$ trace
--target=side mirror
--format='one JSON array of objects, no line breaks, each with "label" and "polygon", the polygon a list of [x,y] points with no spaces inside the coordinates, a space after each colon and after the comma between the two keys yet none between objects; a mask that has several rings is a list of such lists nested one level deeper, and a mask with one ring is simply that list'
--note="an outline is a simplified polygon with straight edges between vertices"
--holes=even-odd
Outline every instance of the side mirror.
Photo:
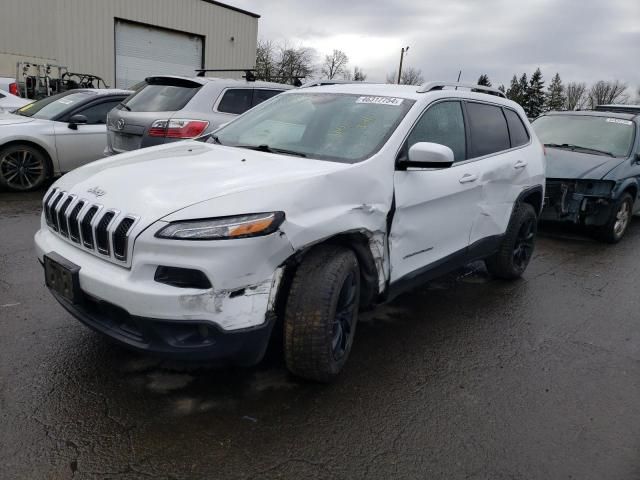
[{"label": "side mirror", "polygon": [[409,149],[408,156],[408,160],[401,163],[400,165],[404,170],[406,167],[425,168],[448,168],[454,163],[454,153],[449,147],[439,144],[427,142],[418,142]]},{"label": "side mirror", "polygon": [[68,122],[68,127],[73,130],[77,130],[78,126],[78,125],[87,124],[88,120],[86,116],[80,114],[76,114],[71,117]]}]

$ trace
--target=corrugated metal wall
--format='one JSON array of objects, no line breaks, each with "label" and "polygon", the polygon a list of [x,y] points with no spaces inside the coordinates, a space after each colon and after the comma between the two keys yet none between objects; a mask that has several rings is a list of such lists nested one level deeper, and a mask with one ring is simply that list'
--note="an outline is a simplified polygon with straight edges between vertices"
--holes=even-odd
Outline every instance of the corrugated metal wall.
[{"label": "corrugated metal wall", "polygon": [[245,68],[254,66],[257,38],[258,18],[200,0],[2,0],[0,20],[0,75],[5,74],[15,75],[15,62],[20,59],[39,60],[66,65],[73,71],[97,74],[105,79],[111,86],[115,84],[114,20],[118,18],[205,36],[205,68]]}]

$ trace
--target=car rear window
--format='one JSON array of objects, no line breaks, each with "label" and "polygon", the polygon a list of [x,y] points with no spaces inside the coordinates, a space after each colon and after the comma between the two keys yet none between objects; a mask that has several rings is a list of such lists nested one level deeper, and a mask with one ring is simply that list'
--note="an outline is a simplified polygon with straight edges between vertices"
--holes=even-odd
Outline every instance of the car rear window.
[{"label": "car rear window", "polygon": [[501,108],[496,106],[478,103],[470,102],[467,105],[467,110],[471,135],[472,147],[472,153],[471,157],[479,157],[506,150],[510,148],[510,142],[509,133],[506,120]]},{"label": "car rear window", "polygon": [[180,110],[186,106],[186,105],[201,87],[199,84],[178,85],[148,84],[121,103],[127,107],[126,109],[133,112],[171,112]]},{"label": "car rear window", "polygon": [[520,117],[517,113],[508,109],[504,110],[508,125],[511,139],[511,146],[516,147],[524,145],[529,142],[529,134]]},{"label": "car rear window", "polygon": [[253,89],[228,89],[224,94],[218,105],[217,110],[220,112],[234,114],[241,114],[250,109],[253,103]]},{"label": "car rear window", "polygon": [[253,103],[253,107],[265,101],[282,92],[282,90],[273,90],[255,89],[254,92]]}]

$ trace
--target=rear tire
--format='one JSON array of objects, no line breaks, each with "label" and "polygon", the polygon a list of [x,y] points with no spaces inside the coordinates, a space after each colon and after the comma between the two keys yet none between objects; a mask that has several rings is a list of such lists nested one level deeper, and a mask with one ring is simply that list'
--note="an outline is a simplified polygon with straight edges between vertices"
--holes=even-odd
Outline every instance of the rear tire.
[{"label": "rear tire", "polygon": [[26,144],[15,144],[0,149],[0,186],[12,191],[27,191],[34,190],[41,187],[49,175],[49,165],[48,158],[38,149]]},{"label": "rear tire", "polygon": [[633,197],[628,193],[624,193],[616,203],[612,210],[611,216],[605,225],[604,225],[597,230],[597,235],[601,241],[613,244],[618,243],[623,237],[627,230],[632,217],[633,203]]},{"label": "rear tire", "polygon": [[325,245],[317,247],[307,254],[294,275],[286,305],[284,320],[284,347],[286,364],[291,373],[303,378],[320,382],[330,382],[338,375],[346,362],[352,347],[357,322],[360,293],[360,272],[356,255],[350,250],[342,246]]},{"label": "rear tire", "polygon": [[526,269],[533,254],[535,243],[535,236],[537,232],[537,217],[534,208],[529,204],[524,203],[519,205],[513,214],[498,251],[492,256],[485,260],[487,270],[495,277],[510,280],[520,278]]}]

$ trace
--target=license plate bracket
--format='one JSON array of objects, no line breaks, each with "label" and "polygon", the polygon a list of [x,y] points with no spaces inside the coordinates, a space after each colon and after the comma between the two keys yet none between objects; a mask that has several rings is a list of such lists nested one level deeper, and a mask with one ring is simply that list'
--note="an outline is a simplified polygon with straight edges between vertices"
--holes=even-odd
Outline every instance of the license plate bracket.
[{"label": "license plate bracket", "polygon": [[80,267],[67,260],[53,251],[44,255],[45,282],[47,287],[65,299],[73,304],[80,303],[81,297],[81,292],[79,284],[79,275]]}]

